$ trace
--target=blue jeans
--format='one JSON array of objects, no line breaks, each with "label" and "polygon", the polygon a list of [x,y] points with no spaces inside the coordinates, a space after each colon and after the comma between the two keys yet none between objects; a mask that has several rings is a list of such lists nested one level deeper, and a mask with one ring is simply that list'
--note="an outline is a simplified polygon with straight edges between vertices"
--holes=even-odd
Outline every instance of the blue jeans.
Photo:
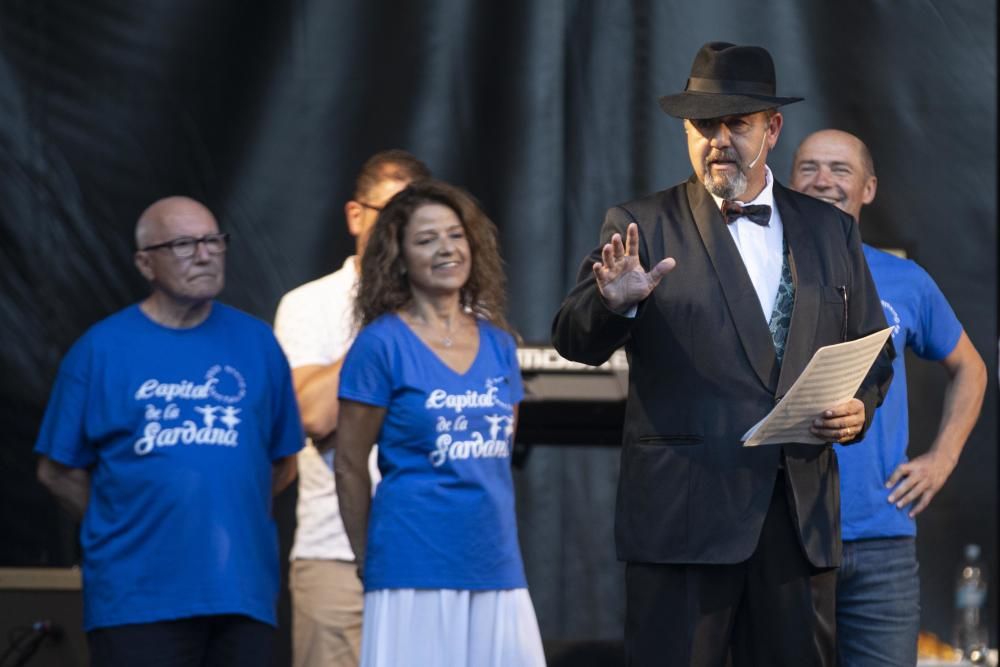
[{"label": "blue jeans", "polygon": [[913,667],[917,661],[917,639],[920,617],[918,564],[916,558],[915,540],[909,537],[843,542],[843,563],[838,573],[836,605],[838,664],[842,667]]}]

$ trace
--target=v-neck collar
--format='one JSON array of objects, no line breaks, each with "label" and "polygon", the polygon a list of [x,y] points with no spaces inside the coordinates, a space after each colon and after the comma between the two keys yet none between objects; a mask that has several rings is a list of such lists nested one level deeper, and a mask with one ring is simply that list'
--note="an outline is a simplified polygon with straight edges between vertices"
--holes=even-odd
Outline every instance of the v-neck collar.
[{"label": "v-neck collar", "polygon": [[391,313],[407,333],[410,336],[414,339],[444,368],[454,375],[461,378],[465,378],[477,364],[482,354],[483,346],[483,333],[482,324],[479,318],[474,316],[477,333],[477,349],[468,367],[463,371],[459,371],[444,360],[427,342],[422,339],[398,313]]}]

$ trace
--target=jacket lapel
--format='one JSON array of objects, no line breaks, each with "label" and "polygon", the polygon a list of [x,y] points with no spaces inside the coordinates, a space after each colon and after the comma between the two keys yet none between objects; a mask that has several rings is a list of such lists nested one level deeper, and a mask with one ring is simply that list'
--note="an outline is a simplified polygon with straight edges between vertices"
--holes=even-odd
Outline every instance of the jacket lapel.
[{"label": "jacket lapel", "polygon": [[[726,303],[743,348],[752,367],[763,385],[771,394],[777,389],[779,368],[768,324],[762,313],[760,303],[739,252],[714,201],[701,183],[692,177],[687,184],[687,198],[697,228],[720,283]],[[792,328],[795,321],[793,310]]]}]

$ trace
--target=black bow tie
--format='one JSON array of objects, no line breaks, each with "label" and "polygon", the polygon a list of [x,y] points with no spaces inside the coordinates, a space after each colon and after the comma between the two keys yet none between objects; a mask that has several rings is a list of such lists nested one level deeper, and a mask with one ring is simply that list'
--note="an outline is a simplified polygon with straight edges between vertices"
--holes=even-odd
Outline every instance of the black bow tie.
[{"label": "black bow tie", "polygon": [[757,205],[741,206],[733,202],[724,201],[721,209],[724,218],[728,224],[733,222],[740,217],[744,217],[761,226],[768,226],[771,215],[771,207],[767,205]]}]

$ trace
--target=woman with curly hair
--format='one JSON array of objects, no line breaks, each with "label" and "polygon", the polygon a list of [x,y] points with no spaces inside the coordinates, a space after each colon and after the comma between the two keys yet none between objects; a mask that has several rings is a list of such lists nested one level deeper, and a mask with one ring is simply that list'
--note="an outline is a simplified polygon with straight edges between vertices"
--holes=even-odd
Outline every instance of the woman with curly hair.
[{"label": "woman with curly hair", "polygon": [[[341,512],[365,587],[361,666],[366,667],[544,665],[540,636],[527,588],[517,538],[510,456],[518,406],[523,394],[514,338],[505,319],[505,283],[495,227],[464,191],[439,181],[422,181],[401,190],[382,210],[371,232],[363,259],[355,311],[362,329],[344,361],[340,379],[340,415],[336,436],[335,473]],[[372,499],[366,459],[376,441],[382,480]]]}]

